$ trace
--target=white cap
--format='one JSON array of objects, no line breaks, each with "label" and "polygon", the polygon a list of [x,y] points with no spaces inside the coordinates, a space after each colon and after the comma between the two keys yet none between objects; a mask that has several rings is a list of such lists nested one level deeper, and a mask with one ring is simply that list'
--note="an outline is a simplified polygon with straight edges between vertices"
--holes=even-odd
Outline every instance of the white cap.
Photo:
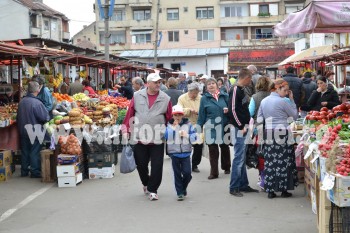
[{"label": "white cap", "polygon": [[208,75],[203,75],[203,76],[199,78],[201,79],[208,79],[209,78]]},{"label": "white cap", "polygon": [[178,105],[174,105],[176,106],[173,106],[172,111],[173,116],[175,114],[184,114],[184,110],[183,110],[182,106]]},{"label": "white cap", "polygon": [[159,75],[159,74],[154,73],[150,73],[147,77],[147,82],[157,82],[157,81],[162,79]]}]

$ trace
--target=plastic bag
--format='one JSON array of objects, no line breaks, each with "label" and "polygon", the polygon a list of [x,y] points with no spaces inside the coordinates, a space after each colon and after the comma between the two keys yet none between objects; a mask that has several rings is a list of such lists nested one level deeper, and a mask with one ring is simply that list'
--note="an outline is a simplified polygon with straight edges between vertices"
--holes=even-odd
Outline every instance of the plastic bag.
[{"label": "plastic bag", "polygon": [[129,173],[133,172],[136,168],[136,164],[135,162],[133,150],[131,146],[129,145],[125,145],[123,148],[120,160],[120,173],[126,174]]}]

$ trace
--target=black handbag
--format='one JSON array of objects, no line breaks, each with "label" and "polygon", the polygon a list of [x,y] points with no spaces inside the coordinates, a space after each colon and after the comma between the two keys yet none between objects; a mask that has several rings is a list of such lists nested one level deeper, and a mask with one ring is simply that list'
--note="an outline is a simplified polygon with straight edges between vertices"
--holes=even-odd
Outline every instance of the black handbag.
[{"label": "black handbag", "polygon": [[257,168],[258,166],[259,159],[258,156],[258,147],[255,142],[256,142],[256,138],[254,135],[252,138],[253,143],[249,144],[248,144],[246,152],[246,166],[249,168]]}]

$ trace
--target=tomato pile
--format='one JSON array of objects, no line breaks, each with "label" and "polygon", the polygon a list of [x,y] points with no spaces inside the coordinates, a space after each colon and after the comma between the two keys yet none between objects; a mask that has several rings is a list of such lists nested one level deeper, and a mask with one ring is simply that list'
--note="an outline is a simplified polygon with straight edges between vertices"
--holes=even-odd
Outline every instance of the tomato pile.
[{"label": "tomato pile", "polygon": [[337,166],[336,164],[336,169],[339,174],[345,176],[349,176],[350,174],[350,158],[344,158]]},{"label": "tomato pile", "polygon": [[122,97],[105,96],[100,96],[100,100],[103,101],[105,101],[109,103],[115,104],[119,107],[117,108],[126,108],[128,107],[130,102],[130,101],[126,99],[128,98]]},{"label": "tomato pile", "polygon": [[342,129],[342,125],[340,124],[338,124],[333,127],[334,128],[330,127],[328,128],[328,132],[325,133],[319,145],[318,146],[321,153],[321,156],[324,157],[328,158],[328,153],[331,149],[333,147],[334,143],[335,140],[339,139],[338,132]]},{"label": "tomato pile", "polygon": [[[306,120],[317,121],[319,121],[325,124],[329,121],[335,118],[339,118],[343,119],[344,122],[350,122],[350,116],[349,118],[350,110],[350,104],[346,103],[344,103],[342,104],[337,106],[330,110],[326,107],[323,107],[319,110],[321,111],[310,111],[306,117]],[[339,112],[341,116],[336,117]]]}]

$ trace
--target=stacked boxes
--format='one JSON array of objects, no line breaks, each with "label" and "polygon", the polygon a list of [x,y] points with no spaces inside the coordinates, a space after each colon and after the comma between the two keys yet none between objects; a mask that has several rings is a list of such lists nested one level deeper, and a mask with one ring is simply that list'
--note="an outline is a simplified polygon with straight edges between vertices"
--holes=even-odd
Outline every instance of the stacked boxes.
[{"label": "stacked boxes", "polygon": [[90,153],[88,156],[89,175],[89,179],[112,178],[114,177],[115,169],[115,156],[114,152],[100,152],[98,153]]},{"label": "stacked boxes", "polygon": [[11,165],[13,160],[12,155],[12,151],[10,150],[0,150],[0,182],[5,181],[7,181],[12,175],[12,170]]},{"label": "stacked boxes", "polygon": [[42,149],[40,153],[41,157],[41,166],[42,182],[46,183],[47,182],[53,182],[55,181],[56,167],[56,162],[54,157],[54,153],[53,151],[48,149],[44,149],[43,151]]},{"label": "stacked boxes", "polygon": [[74,187],[83,180],[83,175],[80,170],[80,156],[76,155],[72,155],[60,154],[57,158],[57,163],[58,163],[57,167],[58,187]]}]

